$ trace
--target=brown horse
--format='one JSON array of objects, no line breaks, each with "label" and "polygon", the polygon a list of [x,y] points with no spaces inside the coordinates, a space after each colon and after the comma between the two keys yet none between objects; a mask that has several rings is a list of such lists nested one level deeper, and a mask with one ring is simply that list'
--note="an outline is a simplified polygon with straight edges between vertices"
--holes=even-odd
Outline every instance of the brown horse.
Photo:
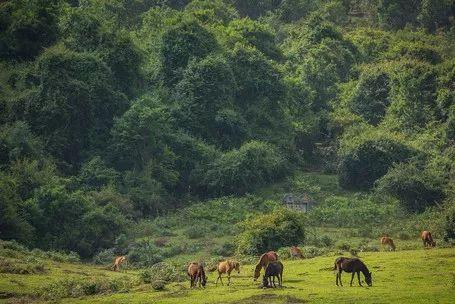
[{"label": "brown horse", "polygon": [[196,283],[200,287],[205,287],[207,280],[207,279],[203,265],[196,262],[191,262],[188,267],[187,273],[190,278],[190,288],[196,287]]},{"label": "brown horse", "polygon": [[265,270],[269,262],[276,261],[278,260],[278,256],[276,252],[272,251],[269,251],[269,252],[262,254],[260,258],[257,265],[256,265],[254,273],[254,281],[255,281],[259,278],[261,269],[262,268]]},{"label": "brown horse", "polygon": [[435,247],[436,245],[435,241],[434,241],[430,232],[425,230],[421,234],[421,238],[423,242],[423,244],[425,248],[430,247]]},{"label": "brown horse", "polygon": [[216,281],[216,286],[218,282],[218,280],[220,280],[222,285],[224,285],[222,281],[222,275],[223,273],[227,273],[228,277],[228,284],[226,285],[230,285],[230,281],[231,273],[234,270],[238,272],[240,275],[240,265],[238,262],[231,260],[227,260],[219,263],[217,269],[218,273],[218,277]]},{"label": "brown horse", "polygon": [[382,236],[380,240],[381,245],[383,248],[387,245],[389,247],[390,251],[395,251],[396,248],[392,238],[391,238],[388,236]]},{"label": "brown horse", "polygon": [[302,252],[300,248],[296,246],[292,246],[290,249],[290,253],[291,257],[296,258],[303,258],[303,256]]},{"label": "brown horse", "polygon": [[112,266],[110,267],[114,270],[112,271],[118,271],[120,270],[120,266],[125,262],[125,264],[127,264],[127,260],[126,256],[119,256],[115,258]]},{"label": "brown horse", "polygon": [[335,260],[334,270],[338,271],[336,275],[336,284],[338,287],[338,281],[342,287],[341,274],[343,270],[348,273],[352,273],[351,279],[350,286],[352,286],[355,273],[357,273],[358,281],[360,286],[362,286],[360,278],[360,272],[362,272],[365,277],[365,280],[368,286],[372,286],[372,278],[371,273],[366,266],[361,260],[357,258],[352,258],[340,257]]}]

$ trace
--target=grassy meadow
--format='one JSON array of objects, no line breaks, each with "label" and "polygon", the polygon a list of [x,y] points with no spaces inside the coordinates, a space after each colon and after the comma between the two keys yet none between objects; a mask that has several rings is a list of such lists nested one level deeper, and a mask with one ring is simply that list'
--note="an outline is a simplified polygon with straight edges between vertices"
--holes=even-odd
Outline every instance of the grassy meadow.
[{"label": "grassy meadow", "polygon": [[[360,253],[359,257],[366,263],[373,275],[373,287],[358,287],[355,277],[353,287],[349,287],[350,274],[343,273],[344,288],[335,286],[335,276],[332,270],[334,260],[341,252],[329,254],[315,258],[298,260],[285,260],[283,288],[267,289],[260,288],[260,282],[252,281],[253,264],[242,265],[240,274],[234,274],[231,286],[215,285],[216,276],[215,272],[208,273],[208,283],[205,289],[189,289],[189,282],[185,280],[167,285],[162,291],[154,291],[149,284],[140,283],[139,276],[140,270],[128,270],[124,272],[112,272],[105,267],[78,263],[58,262],[46,259],[40,260],[44,270],[40,273],[19,274],[5,273],[0,274],[0,303],[171,303],[355,303],[452,303],[455,296],[455,250],[451,248],[437,248],[428,250],[421,249],[390,252],[370,252]],[[3,257],[3,261],[15,259]],[[180,271],[184,279],[184,267]]]}]

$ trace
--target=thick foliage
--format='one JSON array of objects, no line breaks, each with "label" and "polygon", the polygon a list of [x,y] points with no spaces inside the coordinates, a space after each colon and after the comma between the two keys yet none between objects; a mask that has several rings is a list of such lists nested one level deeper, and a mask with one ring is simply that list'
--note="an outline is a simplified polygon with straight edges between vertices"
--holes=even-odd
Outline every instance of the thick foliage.
[{"label": "thick foliage", "polygon": [[272,145],[257,141],[252,141],[243,145],[237,150],[233,150],[226,153],[212,163],[207,172],[204,181],[210,192],[220,195],[227,194],[242,194],[253,190],[268,183],[279,180],[288,172],[286,160],[280,154],[276,147]]},{"label": "thick foliage", "polygon": [[377,141],[366,141],[353,150],[342,156],[339,169],[339,182],[342,187],[348,189],[353,189],[366,190],[372,188],[375,181],[385,175],[392,166],[396,163],[409,161],[414,156],[416,156],[416,152],[404,145],[390,140],[379,140]]},{"label": "thick foliage", "polygon": [[445,197],[442,188],[442,182],[440,178],[428,170],[424,170],[414,163],[408,163],[406,164],[400,164],[388,171],[388,173],[379,180],[377,186],[377,191],[382,194],[389,195],[398,199],[401,201],[405,208],[411,211],[423,211],[427,207],[439,202]]},{"label": "thick foliage", "polygon": [[304,221],[302,213],[291,211],[285,209],[278,209],[273,212],[255,217],[242,223],[241,226],[244,232],[239,235],[237,251],[240,253],[257,255],[272,250],[276,250],[282,247],[303,243],[305,239]]}]

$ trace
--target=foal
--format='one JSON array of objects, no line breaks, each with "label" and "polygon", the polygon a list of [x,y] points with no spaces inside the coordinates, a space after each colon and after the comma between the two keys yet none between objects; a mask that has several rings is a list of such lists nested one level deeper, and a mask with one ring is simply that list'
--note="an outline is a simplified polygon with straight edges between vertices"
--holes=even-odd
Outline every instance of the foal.
[{"label": "foal", "polygon": [[358,281],[360,286],[362,286],[360,278],[360,272],[362,272],[365,277],[365,280],[368,286],[372,286],[372,280],[371,273],[366,266],[360,259],[354,258],[339,257],[335,261],[334,270],[338,271],[336,275],[336,284],[338,287],[338,281],[342,287],[341,274],[343,270],[348,273],[352,273],[351,279],[350,286],[352,286],[354,278],[355,273],[357,273]]},{"label": "foal", "polygon": [[[278,284],[280,288],[282,285],[283,265],[280,261],[276,261],[274,262],[270,262],[267,266],[265,271],[265,275],[263,277],[263,287],[272,287],[272,283],[273,283],[273,287],[276,287],[275,280],[275,276],[278,280]],[[273,277],[273,282],[272,280]]]}]

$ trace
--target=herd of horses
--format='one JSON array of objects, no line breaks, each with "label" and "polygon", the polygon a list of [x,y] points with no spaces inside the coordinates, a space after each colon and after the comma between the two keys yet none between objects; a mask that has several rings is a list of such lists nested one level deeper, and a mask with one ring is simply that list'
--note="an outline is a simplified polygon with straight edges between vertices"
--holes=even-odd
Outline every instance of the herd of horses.
[{"label": "herd of horses", "polygon": [[[274,251],[270,251],[261,255],[255,267],[253,277],[255,282],[260,276],[261,270],[265,270],[262,281],[262,287],[276,287],[275,279],[277,279],[279,288],[282,286],[282,282],[284,266],[278,259],[278,254]],[[343,286],[341,279],[342,272],[351,273],[351,278],[350,285],[351,287],[356,273],[359,286],[362,286],[360,273],[362,273],[368,286],[372,286],[372,274],[364,263],[360,259],[356,258],[339,257],[335,261],[333,270],[336,272],[336,286]],[[190,288],[201,287],[205,287],[207,282],[207,277],[203,263],[196,262],[192,262],[188,265],[187,274],[190,280]],[[227,285],[231,284],[231,273],[235,271],[240,274],[240,263],[233,260],[220,261],[216,269],[218,273],[216,284],[217,285],[219,280],[223,286],[222,275],[226,273],[228,280]],[[420,234],[425,248],[437,246],[430,232],[425,230]],[[396,248],[393,240],[389,235],[384,235],[380,240],[381,246],[387,246],[393,252]],[[121,265],[127,261],[126,256],[120,256],[115,258],[112,268],[115,271],[119,271]],[[292,257],[303,258],[302,250],[296,246],[290,247],[290,254]]]}]

